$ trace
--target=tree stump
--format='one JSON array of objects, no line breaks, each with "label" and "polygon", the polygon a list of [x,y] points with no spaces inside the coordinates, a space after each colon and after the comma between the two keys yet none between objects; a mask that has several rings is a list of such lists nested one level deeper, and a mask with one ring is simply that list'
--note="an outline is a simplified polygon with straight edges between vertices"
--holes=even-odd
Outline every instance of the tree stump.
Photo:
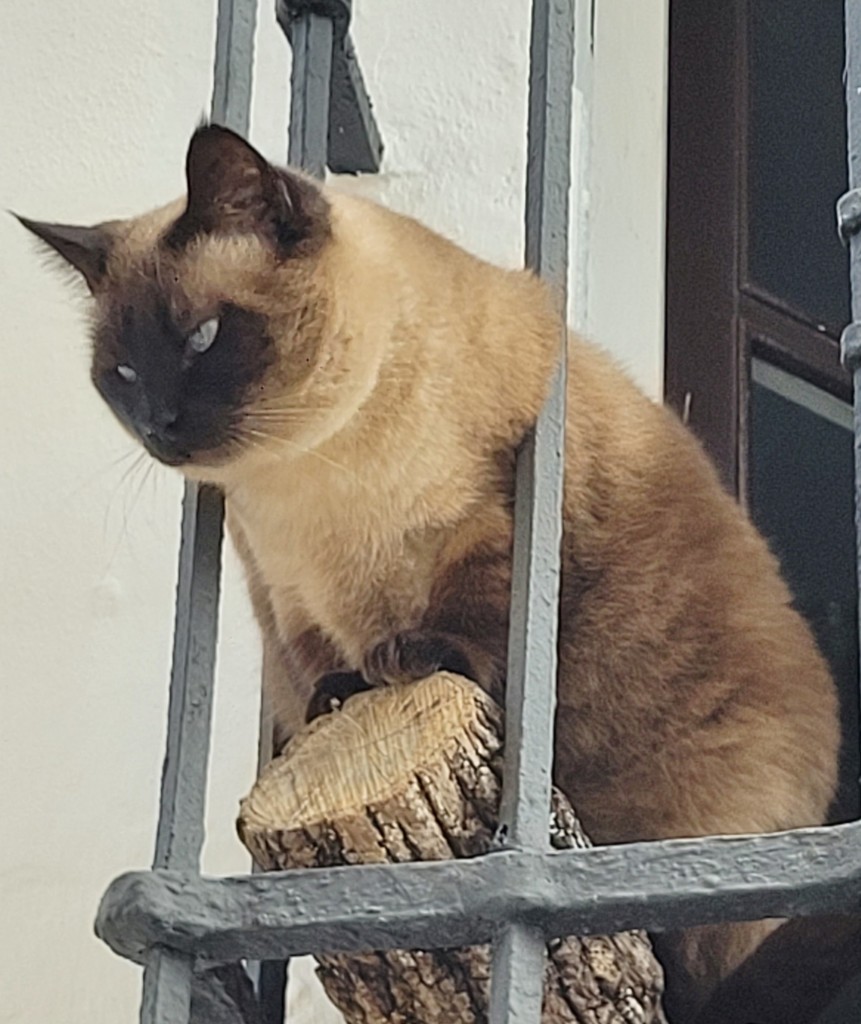
[{"label": "tree stump", "polygon": [[[338,711],[317,720],[291,740],[284,754],[270,764],[241,806],[238,827],[241,838],[260,866],[268,870],[471,857],[490,849],[497,826],[500,795],[502,713],[474,683],[442,672],[421,682],[357,694]],[[350,1024],[482,1024],[486,1021],[491,952],[487,945],[460,949],[327,955],[318,957],[318,973],[326,992]],[[542,1024],[663,1024],[663,973],[643,932],[631,932],[609,937],[566,938],[549,943]],[[569,803],[556,791],[549,826],[554,848],[589,845]]]}]

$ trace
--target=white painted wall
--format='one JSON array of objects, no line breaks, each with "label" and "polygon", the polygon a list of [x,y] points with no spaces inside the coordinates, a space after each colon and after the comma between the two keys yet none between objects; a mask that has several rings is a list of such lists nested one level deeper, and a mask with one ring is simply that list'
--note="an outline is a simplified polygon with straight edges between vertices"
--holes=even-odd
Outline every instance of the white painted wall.
[{"label": "white painted wall", "polygon": [[[49,1020],[106,1024],[135,1019],[140,972],[112,956],[90,933],[94,911],[105,884],[122,870],[147,866],[151,854],[164,728],[180,486],[170,471],[141,462],[89,385],[83,300],[62,278],[46,271],[30,240],[11,218],[0,218],[0,567],[0,822],[0,1024]],[[136,212],[181,191],[184,144],[210,97],[214,0],[83,0],[73,6],[4,3],[0,55],[0,204],[39,218],[86,222]],[[521,260],[528,0],[486,2],[361,0],[353,31],[387,145],[385,175],[351,184],[421,218],[482,255],[513,265]],[[591,225],[592,251],[579,319],[625,361],[654,395],[660,390],[662,329],[665,0],[598,0],[593,71],[594,175],[575,217]],[[259,661],[254,628],[233,556],[228,553],[205,866],[208,872],[244,871],[248,862],[232,831],[236,804],[253,780]],[[289,59],[267,0],[262,9],[252,139],[274,159],[284,151]],[[327,1016],[300,985],[303,1019],[323,1024]]]}]

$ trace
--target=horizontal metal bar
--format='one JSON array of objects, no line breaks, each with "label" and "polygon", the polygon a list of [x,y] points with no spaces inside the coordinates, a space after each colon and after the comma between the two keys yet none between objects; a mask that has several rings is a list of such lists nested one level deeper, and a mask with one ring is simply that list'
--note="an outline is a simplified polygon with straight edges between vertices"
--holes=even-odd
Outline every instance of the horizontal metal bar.
[{"label": "horizontal metal bar", "polygon": [[861,823],[758,836],[682,840],[544,853],[505,850],[469,860],[313,869],[217,879],[176,872],[136,872],[116,878],[103,898],[95,930],[120,955],[141,961],[149,948],[160,945],[222,961],[251,957],[269,959],[315,952],[399,948],[444,948],[490,940],[505,923],[520,922],[539,929],[549,938],[573,934],[605,934],[638,927],[657,931],[725,920],[861,911]]}]

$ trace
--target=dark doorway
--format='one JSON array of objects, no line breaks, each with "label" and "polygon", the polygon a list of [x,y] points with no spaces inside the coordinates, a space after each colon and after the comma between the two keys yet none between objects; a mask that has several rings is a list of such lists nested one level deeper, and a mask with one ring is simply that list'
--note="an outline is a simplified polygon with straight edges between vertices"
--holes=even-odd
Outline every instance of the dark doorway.
[{"label": "dark doorway", "polygon": [[844,726],[841,796],[833,812],[836,821],[858,817],[858,645],[850,381],[839,360],[839,334],[849,317],[848,257],[836,234],[834,204],[846,188],[846,121],[843,89],[844,23],[843,0],[725,0],[671,0],[665,389],[668,402],[686,416],[717,462],[725,483],[744,502],[780,558],[797,603],[812,624],[840,687]]},{"label": "dark doorway", "polygon": [[[839,361],[839,333],[849,318],[848,255],[837,238],[834,209],[847,181],[843,0],[670,0],[665,394],[669,403],[686,418],[716,460],[726,486],[743,502],[777,554],[797,605],[811,624],[840,690],[843,731],[840,790],[831,815],[835,822],[859,817],[859,674],[851,380]],[[861,980],[833,1004],[821,1024],[847,1024],[856,1017]]]}]

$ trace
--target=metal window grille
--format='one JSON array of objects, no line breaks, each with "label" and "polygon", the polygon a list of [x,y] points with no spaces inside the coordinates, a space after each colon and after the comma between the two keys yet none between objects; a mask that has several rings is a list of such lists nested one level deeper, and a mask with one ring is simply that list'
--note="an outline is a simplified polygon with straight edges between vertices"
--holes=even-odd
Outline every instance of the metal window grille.
[{"label": "metal window grille", "polygon": [[[560,340],[561,360],[548,404],[519,456],[503,808],[506,839],[500,850],[472,860],[293,871],[217,879],[201,879],[199,867],[211,708],[222,527],[222,497],[212,488],[187,485],[184,498],[167,749],[153,871],[127,874],[112,882],[99,909],[97,932],[117,953],[144,964],[143,1024],[183,1024],[189,1017],[197,961],[279,961],[289,955],[365,949],[434,948],[494,941],[490,1024],[540,1022],[544,945],[551,937],[639,928],[659,930],[722,921],[854,911],[861,905],[861,823],[760,836],[685,840],[550,852],[547,837],[554,701],[564,407],[564,347]],[[279,0],[279,20],[294,48],[289,160],[321,177],[326,165],[337,171],[378,170],[381,145],[348,33],[351,0]],[[526,261],[553,284],[564,311],[568,245],[569,156],[575,0],[534,0],[531,39],[526,232]],[[861,539],[861,0],[846,0],[846,88],[849,124],[849,191],[837,205],[840,230],[850,243],[854,322],[844,332],[843,352],[855,379],[856,521]],[[212,119],[247,132],[256,0],[219,0]]]}]

